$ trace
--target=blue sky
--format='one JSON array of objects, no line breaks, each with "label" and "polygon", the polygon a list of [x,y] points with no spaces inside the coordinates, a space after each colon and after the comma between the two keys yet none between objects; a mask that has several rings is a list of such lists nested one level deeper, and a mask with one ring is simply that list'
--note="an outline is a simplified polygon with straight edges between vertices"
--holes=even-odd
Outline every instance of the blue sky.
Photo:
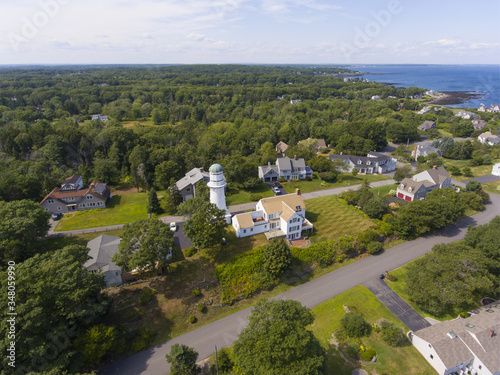
[{"label": "blue sky", "polygon": [[340,1],[310,0],[140,0],[0,0],[0,64],[137,63],[318,63],[325,64],[386,63],[486,64],[500,64],[500,1],[426,0],[362,0]]}]

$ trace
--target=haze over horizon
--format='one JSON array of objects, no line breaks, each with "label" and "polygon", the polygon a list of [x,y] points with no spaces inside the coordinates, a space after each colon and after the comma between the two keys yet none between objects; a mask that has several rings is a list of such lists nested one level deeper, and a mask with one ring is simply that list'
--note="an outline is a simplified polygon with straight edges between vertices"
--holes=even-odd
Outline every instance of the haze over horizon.
[{"label": "haze over horizon", "polygon": [[88,1],[84,3],[68,0],[7,0],[0,15],[0,64],[200,64],[207,63],[302,64],[500,64],[500,29],[498,25],[500,2],[430,1],[411,2],[403,0],[370,1],[282,0],[194,0],[176,1],[145,0],[139,3],[129,0]]}]

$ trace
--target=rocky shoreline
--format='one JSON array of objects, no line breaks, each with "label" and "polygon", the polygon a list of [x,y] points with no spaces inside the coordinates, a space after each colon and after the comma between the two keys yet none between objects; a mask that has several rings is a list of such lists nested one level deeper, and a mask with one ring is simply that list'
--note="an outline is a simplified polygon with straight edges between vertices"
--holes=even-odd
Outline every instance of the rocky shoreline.
[{"label": "rocky shoreline", "polygon": [[475,92],[463,91],[443,91],[440,96],[436,97],[427,103],[431,104],[442,105],[451,105],[460,104],[468,101],[471,99],[480,99],[483,95],[479,93]]}]

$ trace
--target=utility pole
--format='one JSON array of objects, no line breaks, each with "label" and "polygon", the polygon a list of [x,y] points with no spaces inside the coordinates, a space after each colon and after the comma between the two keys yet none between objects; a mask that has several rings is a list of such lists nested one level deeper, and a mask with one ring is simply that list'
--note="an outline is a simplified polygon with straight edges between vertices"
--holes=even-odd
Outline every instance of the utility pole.
[{"label": "utility pole", "polygon": [[218,358],[217,347],[215,344],[215,363],[216,371],[216,375],[219,375],[218,368]]}]

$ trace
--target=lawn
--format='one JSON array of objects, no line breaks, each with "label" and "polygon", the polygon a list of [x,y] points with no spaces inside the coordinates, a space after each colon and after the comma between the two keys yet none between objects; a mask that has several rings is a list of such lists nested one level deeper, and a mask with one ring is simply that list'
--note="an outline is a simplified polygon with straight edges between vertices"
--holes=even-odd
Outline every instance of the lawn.
[{"label": "lawn", "polygon": [[262,197],[258,199],[275,196],[270,188],[263,182],[254,189],[250,190],[240,190],[232,188],[228,188],[226,191],[226,202],[227,206],[239,204],[252,202],[251,195],[254,194]]},{"label": "lawn", "polygon": [[396,190],[398,185],[399,184],[390,184],[392,185],[388,185],[377,187],[371,188],[374,194],[380,196],[381,198],[385,198],[386,195],[392,190]]},{"label": "lawn", "polygon": [[[468,179],[482,176],[491,174],[493,164],[500,162],[500,159],[495,159],[492,161],[492,165],[484,165],[473,167],[471,167],[472,177],[467,177],[462,175],[460,176],[452,176],[455,180],[461,181],[468,180]],[[462,168],[469,165],[470,160],[458,160],[446,159],[446,165],[453,165],[459,168]]]},{"label": "lawn", "polygon": [[112,197],[107,204],[107,208],[82,211],[72,214],[65,214],[56,227],[55,231],[64,231],[113,225],[130,223],[140,219],[146,219],[148,216],[146,207],[147,201],[147,193],[121,193],[120,191],[112,193]]},{"label": "lawn", "polygon": [[291,181],[282,183],[283,187],[287,193],[295,193],[296,189],[299,188],[303,194],[304,193],[333,188],[358,185],[362,183],[365,179],[370,182],[385,180],[392,178],[383,174],[371,175],[360,175],[354,176],[348,172],[340,175],[339,181],[332,183],[327,183],[315,176],[312,181],[300,180]]},{"label": "lawn", "polygon": [[314,226],[314,231],[310,238],[313,243],[336,239],[345,235],[353,235],[361,232],[375,225],[366,215],[347,205],[340,202],[335,195],[324,197],[311,199],[306,201],[306,218],[312,222]]},{"label": "lawn", "polygon": [[481,186],[483,186],[483,190],[487,191],[489,193],[500,194],[500,181],[493,181],[495,182],[486,183]]},{"label": "lawn", "polygon": [[419,352],[408,341],[400,347],[391,347],[382,340],[381,333],[372,332],[368,337],[361,338],[361,344],[366,348],[373,348],[377,354],[377,362],[354,362],[344,353],[345,360],[340,357],[338,348],[335,344],[333,333],[341,328],[340,320],[345,313],[343,306],[347,306],[351,311],[355,311],[363,315],[369,324],[378,323],[383,319],[393,322],[406,331],[406,327],[364,286],[358,286],[316,306],[312,311],[316,319],[309,328],[319,340],[328,353],[328,374],[350,374],[353,368],[364,368],[368,373],[387,374],[435,374],[435,371]]}]

